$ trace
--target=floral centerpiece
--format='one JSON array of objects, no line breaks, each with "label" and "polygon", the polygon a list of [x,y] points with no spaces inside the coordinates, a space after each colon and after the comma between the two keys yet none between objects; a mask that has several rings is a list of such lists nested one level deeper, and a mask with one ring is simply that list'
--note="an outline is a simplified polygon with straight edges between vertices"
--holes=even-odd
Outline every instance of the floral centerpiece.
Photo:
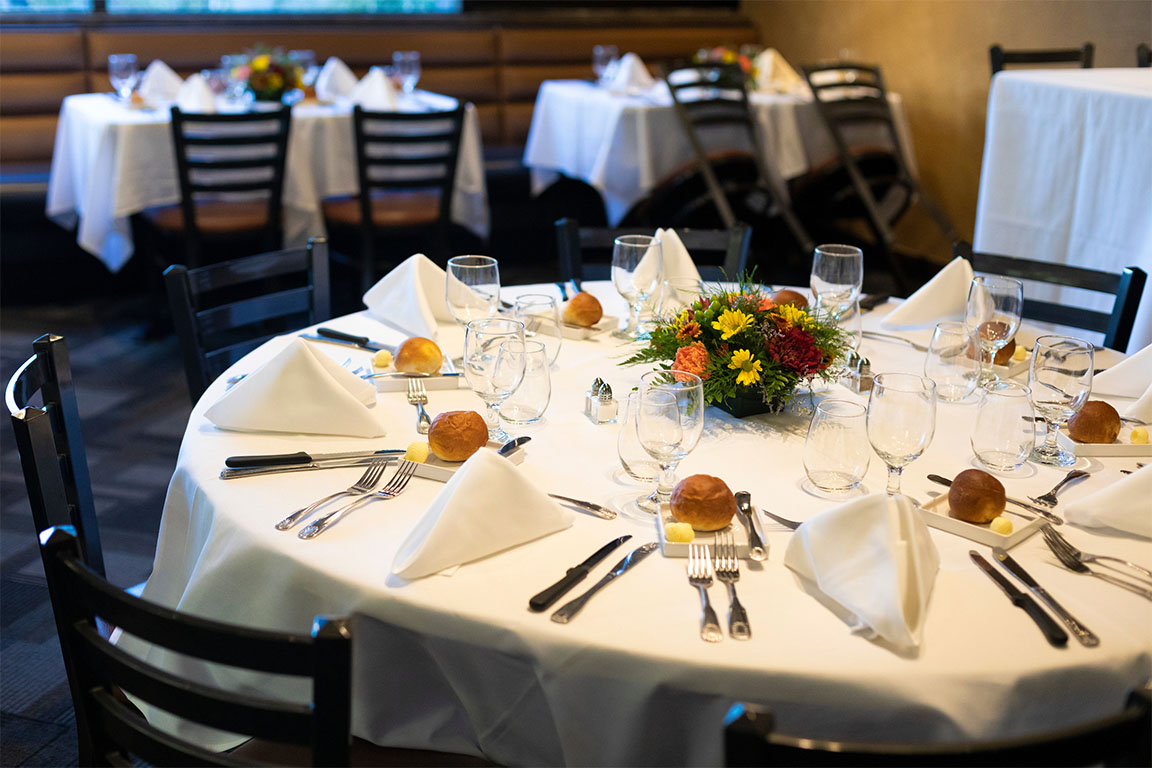
[{"label": "floral centerpiece", "polygon": [[281,48],[259,49],[249,52],[249,62],[237,68],[231,73],[234,80],[245,83],[247,88],[257,101],[280,101],[288,91],[301,87],[303,72],[298,63],[290,58]]},{"label": "floral centerpiece", "polygon": [[816,379],[831,381],[834,377],[834,363],[844,360],[851,350],[850,337],[823,313],[811,312],[788,303],[779,303],[749,282],[741,281],[735,289],[705,294],[673,316],[659,317],[646,347],[629,358],[623,364],[660,363],[662,368],[693,373],[701,378],[706,401],[739,416],[783,410],[802,383],[810,386]]},{"label": "floral centerpiece", "polygon": [[694,63],[703,64],[715,63],[726,64],[737,64],[743,72],[748,89],[753,91],[757,89],[758,73],[754,61],[756,56],[759,52],[759,46],[749,45],[743,45],[738,49],[728,46],[718,46],[710,49],[704,48],[697,51],[693,58]]}]

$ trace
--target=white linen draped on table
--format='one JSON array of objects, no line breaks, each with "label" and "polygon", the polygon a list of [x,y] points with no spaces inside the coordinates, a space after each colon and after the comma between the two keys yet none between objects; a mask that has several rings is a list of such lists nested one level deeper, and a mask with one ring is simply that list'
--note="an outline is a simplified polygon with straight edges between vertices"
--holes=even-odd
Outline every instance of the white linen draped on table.
[{"label": "white linen draped on table", "polygon": [[[106,93],[67,96],[62,104],[55,142],[47,198],[47,215],[67,227],[77,225],[77,243],[115,272],[128,261],[134,250],[129,217],[149,207],[178,203],[179,190],[168,110],[130,110]],[[357,194],[358,189],[355,146],[350,105],[297,104],[294,108],[287,153],[283,198],[285,247],[300,246],[325,231],[320,202],[325,198]],[[488,205],[479,125],[473,105],[466,105],[451,213],[451,219],[486,239],[489,231]],[[401,109],[453,109],[457,101],[438,94],[416,92]]]},{"label": "white linen draped on table", "polygon": [[[1152,69],[1045,70],[1000,72],[993,78],[987,110],[987,126],[973,247],[977,251],[1117,272],[1129,265],[1152,271]],[[1111,297],[1083,291],[1026,285],[1027,296],[1105,311],[1111,309]],[[1135,351],[1152,341],[1152,288],[1146,286],[1127,351]]]}]

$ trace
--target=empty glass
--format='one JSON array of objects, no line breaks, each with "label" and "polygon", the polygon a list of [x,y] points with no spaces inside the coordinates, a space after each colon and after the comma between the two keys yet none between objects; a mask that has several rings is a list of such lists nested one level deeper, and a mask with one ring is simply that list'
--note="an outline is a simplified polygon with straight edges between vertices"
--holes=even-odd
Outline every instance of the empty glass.
[{"label": "empty glass", "polygon": [[943,322],[937,324],[931,338],[923,369],[924,375],[936,383],[938,398],[951,402],[962,400],[972,394],[976,387],[980,371],[980,363],[968,354],[975,342],[967,324],[960,322]]},{"label": "empty glass", "polygon": [[662,503],[667,503],[676,483],[675,468],[697,445],[703,429],[705,405],[701,380],[693,374],[675,371],[652,371],[641,376],[639,407],[636,424],[640,444],[661,467],[656,492],[638,500],[642,509],[657,513]]},{"label": "empty glass", "polygon": [[1014,337],[1020,325],[1022,305],[1022,284],[1020,280],[998,276],[976,276],[970,286],[967,303],[965,322],[979,344],[981,368],[979,384],[983,385],[1000,378],[992,369],[992,364],[996,353]]},{"label": "empty glass", "polygon": [[1034,413],[1030,397],[1032,391],[1026,386],[1014,381],[1001,380],[987,384],[982,390],[981,398],[971,436],[971,446],[978,460],[988,468],[1003,472],[1014,471],[1025,463],[1034,445],[1035,435]]},{"label": "empty glass", "polygon": [[674,317],[700,299],[704,292],[704,287],[701,280],[690,278],[667,278],[662,283],[656,309],[657,315],[662,318],[669,318]]},{"label": "empty glass", "polygon": [[830,399],[818,403],[812,417],[805,444],[803,460],[807,477],[818,489],[831,493],[843,493],[855,488],[863,479],[870,463],[870,447],[867,434],[865,406],[851,401]]},{"label": "empty glass", "polygon": [[1029,458],[1038,463],[1066,467],[1076,462],[1076,457],[1058,446],[1057,438],[1061,425],[1079,411],[1091,393],[1094,361],[1094,346],[1084,340],[1056,335],[1045,335],[1036,340],[1029,368],[1029,382],[1032,404],[1047,426],[1047,435],[1044,443],[1034,448]]},{"label": "empty glass", "polygon": [[448,259],[446,274],[446,301],[450,314],[462,327],[473,320],[491,317],[496,313],[499,299],[500,281],[497,260],[487,256],[464,255]]},{"label": "empty glass", "polygon": [[869,400],[867,415],[868,436],[873,448],[887,466],[888,476],[886,491],[890,496],[899,494],[902,469],[919,457],[930,443],[934,435],[936,402],[935,383],[930,379],[913,374],[901,373],[883,373],[875,377]]},{"label": "empty glass", "polygon": [[819,245],[815,248],[810,279],[810,285],[816,304],[828,307],[844,305],[856,300],[859,296],[863,274],[863,257],[861,249],[853,246],[835,244]]},{"label": "empty glass", "polygon": [[395,74],[399,79],[404,93],[412,93],[421,76],[421,66],[420,55],[418,51],[395,51],[393,55],[393,65]]},{"label": "empty glass", "polygon": [[542,417],[549,404],[551,390],[549,369],[550,363],[545,345],[537,341],[526,341],[524,345],[525,353],[525,365],[523,378],[520,384],[502,405],[500,409],[500,417],[511,424],[527,424],[536,422]]},{"label": "empty glass", "polygon": [[549,365],[554,364],[558,357],[563,338],[560,309],[556,298],[547,294],[523,294],[516,298],[514,306],[514,317],[525,322],[525,337],[541,343],[546,348]]},{"label": "empty glass", "polygon": [[634,340],[645,338],[639,326],[639,314],[644,301],[655,292],[662,282],[663,260],[660,239],[647,235],[625,235],[615,239],[611,268],[612,278],[615,289],[629,302],[630,314],[627,326],[614,334],[619,338]]},{"label": "empty glass", "polygon": [[610,66],[618,57],[618,50],[617,46],[611,45],[595,45],[593,48],[592,59],[592,68],[597,81],[602,81]]},{"label": "empty glass", "polygon": [[660,468],[640,443],[636,425],[641,396],[640,392],[636,390],[629,393],[621,405],[623,409],[619,421],[620,428],[618,434],[618,455],[622,466],[627,474],[638,482],[647,483],[656,482]]},{"label": "empty glass", "polygon": [[140,76],[136,54],[110,54],[108,58],[108,72],[110,84],[116,92],[121,100],[127,103],[131,98],[132,93],[139,81]]},{"label": "empty glass", "polygon": [[315,51],[307,49],[290,50],[288,56],[300,69],[300,80],[302,85],[307,88],[313,87],[320,71],[316,58]]},{"label": "empty glass", "polygon": [[524,325],[520,321],[501,318],[488,318],[469,322],[466,327],[464,360],[465,376],[470,386],[485,403],[484,417],[489,430],[489,439],[505,443],[510,437],[499,424],[500,406],[520,384],[526,367],[526,348],[524,342]]}]

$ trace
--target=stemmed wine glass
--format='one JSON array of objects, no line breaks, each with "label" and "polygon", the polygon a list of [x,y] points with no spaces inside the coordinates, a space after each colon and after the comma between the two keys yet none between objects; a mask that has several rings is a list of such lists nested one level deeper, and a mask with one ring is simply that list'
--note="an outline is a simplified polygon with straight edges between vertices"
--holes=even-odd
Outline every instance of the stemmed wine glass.
[{"label": "stemmed wine glass", "polygon": [[663,260],[660,240],[652,236],[642,235],[625,235],[615,239],[611,267],[612,278],[615,288],[629,302],[630,312],[628,326],[614,334],[619,338],[635,341],[646,337],[639,327],[639,315],[644,301],[653,294],[661,283],[663,268]]},{"label": "stemmed wine glass", "polygon": [[1047,335],[1036,340],[1029,368],[1029,386],[1034,407],[1047,426],[1047,435],[1043,444],[1034,448],[1029,457],[1033,461],[1046,465],[1067,466],[1075,463],[1077,457],[1059,447],[1057,440],[1060,426],[1079,411],[1091,393],[1094,361],[1094,346],[1086,341],[1070,337]]},{"label": "stemmed wine glass", "polygon": [[486,404],[484,416],[489,432],[489,440],[506,442],[510,437],[500,425],[499,416],[500,406],[520,384],[524,376],[528,351],[525,344],[524,325],[521,321],[502,318],[488,318],[471,321],[466,325],[464,363],[466,378],[470,386]]},{"label": "stemmed wine glass", "polygon": [[110,84],[117,93],[120,99],[126,103],[130,101],[132,93],[139,81],[140,75],[138,68],[137,58],[135,54],[110,54],[108,58],[108,71]]},{"label": "stemmed wine glass", "polygon": [[701,378],[693,374],[677,371],[653,371],[642,375],[639,389],[640,399],[636,422],[637,436],[642,447],[661,467],[656,491],[637,500],[641,508],[658,514],[660,504],[668,502],[676,481],[675,468],[696,446],[702,433],[704,420],[704,398]]},{"label": "stemmed wine glass", "polygon": [[853,246],[834,244],[828,244],[815,247],[810,280],[810,285],[816,305],[825,308],[831,312],[837,312],[846,305],[852,303],[859,297],[863,276],[863,255],[861,249]]},{"label": "stemmed wine glass", "polygon": [[869,400],[866,420],[868,436],[873,448],[887,466],[888,476],[886,491],[889,495],[900,495],[900,482],[903,468],[919,457],[930,443],[934,434],[936,409],[936,385],[931,379],[913,374],[901,373],[883,373],[875,377]]},{"label": "stemmed wine glass", "polygon": [[447,261],[445,296],[447,306],[452,317],[463,327],[473,320],[491,317],[496,314],[499,300],[500,282],[497,259],[486,256],[466,255],[451,258]]},{"label": "stemmed wine glass", "polygon": [[413,91],[421,76],[421,66],[420,53],[416,51],[394,51],[393,56],[393,65],[395,74],[400,80],[403,92],[410,95]]},{"label": "stemmed wine glass", "polygon": [[968,296],[965,323],[979,345],[981,370],[978,384],[982,386],[1000,380],[991,367],[996,353],[1014,337],[1019,327],[1021,319],[1023,285],[1020,280],[998,276],[979,276],[973,279]]},{"label": "stemmed wine glass", "polygon": [[603,81],[611,65],[618,57],[618,48],[614,45],[596,45],[593,47],[592,62],[592,68],[598,82]]}]

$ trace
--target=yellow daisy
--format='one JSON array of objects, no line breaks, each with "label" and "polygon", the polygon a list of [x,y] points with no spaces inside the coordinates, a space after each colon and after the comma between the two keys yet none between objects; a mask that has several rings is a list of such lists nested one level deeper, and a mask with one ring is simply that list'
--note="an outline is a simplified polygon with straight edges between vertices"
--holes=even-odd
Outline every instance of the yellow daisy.
[{"label": "yellow daisy", "polygon": [[718,319],[712,323],[712,327],[722,333],[721,340],[727,340],[736,334],[750,327],[753,322],[752,316],[741,311],[737,310],[725,309]]},{"label": "yellow daisy", "polygon": [[733,353],[732,358],[728,364],[728,368],[741,371],[737,376],[737,383],[741,385],[748,385],[757,382],[760,378],[762,367],[761,361],[753,359],[751,352],[744,348]]},{"label": "yellow daisy", "polygon": [[806,329],[811,323],[811,319],[806,311],[787,304],[783,304],[778,307],[778,312],[781,317],[786,320],[789,326],[798,326]]}]

